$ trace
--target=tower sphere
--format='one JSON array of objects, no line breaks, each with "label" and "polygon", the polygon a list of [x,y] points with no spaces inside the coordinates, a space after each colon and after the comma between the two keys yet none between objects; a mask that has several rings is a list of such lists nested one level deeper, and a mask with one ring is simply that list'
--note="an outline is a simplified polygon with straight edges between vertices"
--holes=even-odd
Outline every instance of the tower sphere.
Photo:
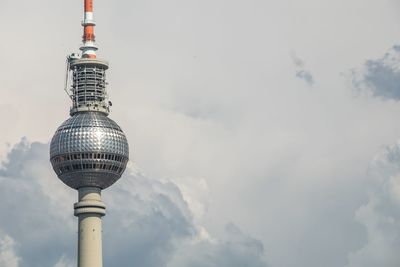
[{"label": "tower sphere", "polygon": [[113,184],[120,178],[126,167],[129,156],[129,149],[127,140],[121,128],[112,120],[103,113],[94,111],[78,112],[63,123],[57,130],[52,139],[50,147],[50,159],[54,170],[58,176],[64,183],[72,188],[77,189],[84,187],[96,187],[101,189],[105,189]]}]

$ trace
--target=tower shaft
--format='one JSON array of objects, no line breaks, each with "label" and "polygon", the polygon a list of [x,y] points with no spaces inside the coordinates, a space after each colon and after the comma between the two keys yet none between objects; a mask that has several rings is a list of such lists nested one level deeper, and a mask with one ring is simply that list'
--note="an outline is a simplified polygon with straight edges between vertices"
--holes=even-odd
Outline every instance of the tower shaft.
[{"label": "tower shaft", "polygon": [[100,188],[90,187],[79,188],[79,202],[74,205],[75,210],[74,215],[78,217],[78,267],[102,267],[102,218],[105,214],[105,206],[101,199],[101,193]]}]

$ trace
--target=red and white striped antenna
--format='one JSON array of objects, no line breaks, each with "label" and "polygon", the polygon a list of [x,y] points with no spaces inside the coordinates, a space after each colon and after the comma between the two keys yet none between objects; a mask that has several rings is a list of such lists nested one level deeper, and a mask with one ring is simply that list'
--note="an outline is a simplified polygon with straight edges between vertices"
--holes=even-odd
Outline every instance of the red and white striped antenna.
[{"label": "red and white striped antenna", "polygon": [[96,58],[96,52],[98,48],[95,43],[95,39],[94,28],[96,24],[94,20],[93,9],[93,0],[84,0],[84,20],[82,21],[82,25],[84,28],[83,41],[83,45],[80,49],[82,52],[82,58]]}]

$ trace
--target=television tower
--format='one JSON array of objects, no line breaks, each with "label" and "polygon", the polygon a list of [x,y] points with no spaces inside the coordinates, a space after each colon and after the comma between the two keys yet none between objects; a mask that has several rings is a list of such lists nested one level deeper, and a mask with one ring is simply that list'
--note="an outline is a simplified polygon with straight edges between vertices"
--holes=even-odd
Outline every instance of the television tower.
[{"label": "television tower", "polygon": [[111,104],[107,99],[106,86],[106,71],[109,65],[106,61],[98,59],[96,55],[97,47],[95,41],[94,29],[95,23],[93,15],[93,0],[84,0],[84,19],[82,23],[84,30],[81,54],[72,54],[67,57],[67,69],[65,89],[72,100],[72,105],[70,109],[70,117],[57,130],[52,139],[50,147],[50,160],[54,170],[59,178],[67,185],[72,188],[78,190],[78,202],[74,204],[74,215],[78,217],[78,267],[102,267],[102,224],[101,219],[105,214],[105,206],[101,199],[101,191],[112,185],[120,178],[126,167],[129,157],[129,149],[127,140],[121,128],[112,120],[108,117]]}]

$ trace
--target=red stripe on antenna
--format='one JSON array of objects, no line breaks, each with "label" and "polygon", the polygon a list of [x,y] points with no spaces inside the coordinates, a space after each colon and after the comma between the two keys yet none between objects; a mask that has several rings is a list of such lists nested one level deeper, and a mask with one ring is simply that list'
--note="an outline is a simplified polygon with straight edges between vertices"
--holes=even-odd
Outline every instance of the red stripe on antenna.
[{"label": "red stripe on antenna", "polygon": [[84,41],[95,41],[94,28],[94,26],[90,25],[86,25],[84,28],[83,42]]},{"label": "red stripe on antenna", "polygon": [[85,0],[85,12],[93,12],[93,0]]}]

